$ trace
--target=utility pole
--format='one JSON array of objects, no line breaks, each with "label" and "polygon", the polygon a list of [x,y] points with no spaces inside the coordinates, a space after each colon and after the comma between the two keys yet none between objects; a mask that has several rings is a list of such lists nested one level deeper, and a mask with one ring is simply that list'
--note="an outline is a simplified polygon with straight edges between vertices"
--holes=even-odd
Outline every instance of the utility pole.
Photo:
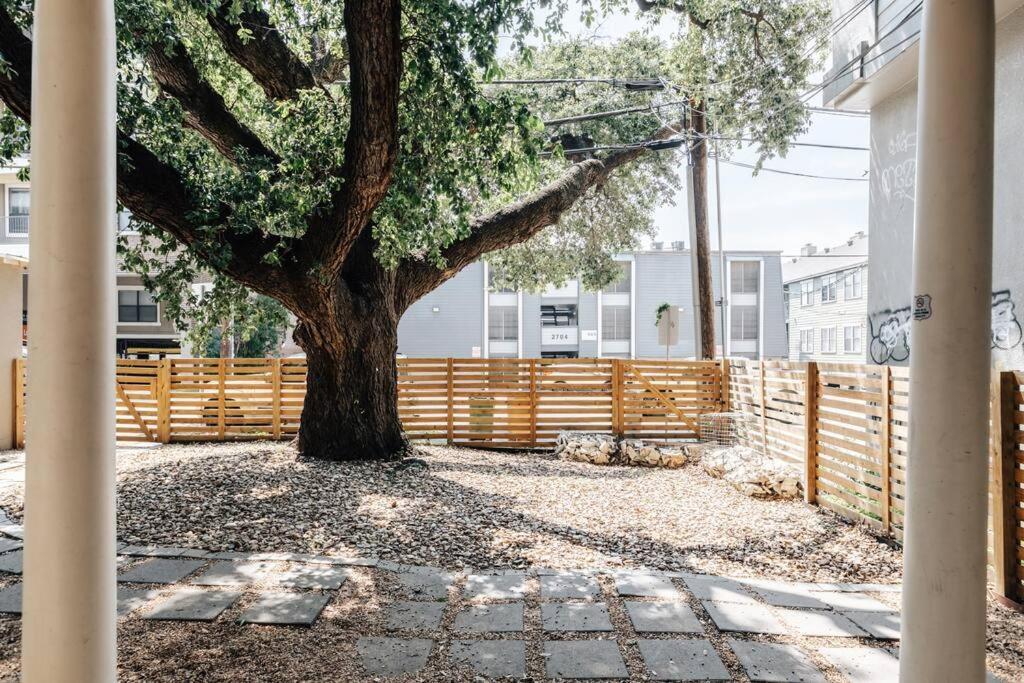
[{"label": "utility pole", "polygon": [[719,255],[720,283],[720,330],[722,354],[723,358],[727,355],[726,324],[726,281],[726,261],[724,252],[723,239],[720,170],[718,145],[716,140],[714,147],[715,157],[715,183],[716,191],[717,235]]},{"label": "utility pole", "polygon": [[695,257],[697,284],[695,290],[698,296],[695,315],[699,315],[700,334],[695,356],[699,359],[713,359],[715,355],[714,330],[714,298],[712,284],[707,192],[707,162],[708,154],[706,114],[703,110],[705,102],[691,100],[688,109],[693,143],[689,145],[688,186],[692,189],[690,194],[693,225],[691,232],[691,250]]},{"label": "utility pole", "polygon": [[692,138],[688,146],[688,155],[686,169],[686,180],[689,236],[691,263],[691,302],[694,348],[694,359],[702,359],[702,345],[703,335],[700,305],[699,262],[699,256],[697,246],[697,232],[694,177],[694,169],[692,149]]}]

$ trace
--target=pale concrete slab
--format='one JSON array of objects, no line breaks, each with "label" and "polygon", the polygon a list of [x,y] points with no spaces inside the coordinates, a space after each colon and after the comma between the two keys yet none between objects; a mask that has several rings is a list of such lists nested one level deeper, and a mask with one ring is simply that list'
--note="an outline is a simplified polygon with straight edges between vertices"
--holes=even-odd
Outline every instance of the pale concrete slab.
[{"label": "pale concrete slab", "polygon": [[702,603],[711,618],[720,631],[740,632],[782,635],[786,633],[786,627],[772,612],[767,606],[759,604],[747,604],[725,603],[707,601]]},{"label": "pale concrete slab", "polygon": [[330,596],[316,593],[267,592],[260,594],[254,602],[245,609],[239,619],[240,623],[306,626],[312,625],[330,600]]},{"label": "pale concrete slab", "polygon": [[883,649],[866,647],[834,647],[819,649],[820,654],[841,673],[851,683],[896,683],[899,679],[899,666],[898,657]]},{"label": "pale concrete slab", "polygon": [[155,589],[141,589],[118,586],[117,591],[117,616],[121,617],[125,616],[147,604],[159,596],[160,591]]},{"label": "pale concrete slab", "polygon": [[901,621],[899,613],[889,611],[885,612],[846,611],[841,613],[874,638],[885,640],[900,640]]},{"label": "pale concrete slab", "polygon": [[746,584],[766,602],[772,606],[799,608],[828,609],[828,605],[822,601],[810,590],[811,586],[807,584],[798,584],[774,581],[743,580]]},{"label": "pale concrete slab", "polygon": [[765,682],[772,683],[825,683],[825,677],[797,647],[792,645],[759,643],[730,639],[728,643],[751,680],[757,683]]},{"label": "pale concrete slab", "polygon": [[448,605],[443,602],[409,601],[402,601],[388,606],[385,610],[384,619],[385,627],[390,630],[399,631],[411,630],[416,631],[433,631],[439,629],[444,611]]},{"label": "pale concrete slab", "polygon": [[608,632],[613,630],[608,611],[607,606],[601,603],[550,603],[541,605],[542,626],[545,631],[554,632],[572,631],[579,632]]},{"label": "pale concrete slab", "polygon": [[571,573],[540,576],[540,585],[541,599],[560,599],[591,598],[600,595],[600,586],[593,576]]},{"label": "pale concrete slab", "polygon": [[360,638],[355,645],[363,666],[368,674],[376,676],[396,676],[415,673],[425,666],[434,642],[427,639],[411,639],[380,637],[373,638]]},{"label": "pale concrete slab", "polygon": [[233,604],[241,595],[241,591],[227,590],[205,590],[189,587],[179,589],[162,601],[148,613],[143,615],[143,619],[152,620],[212,621]]},{"label": "pale concrete slab", "polygon": [[642,633],[703,633],[703,628],[690,606],[684,602],[644,602],[626,601],[625,607],[635,630]]},{"label": "pale concrete slab", "polygon": [[452,662],[468,665],[475,673],[488,679],[507,678],[522,679],[526,677],[525,642],[516,640],[500,640],[472,641],[458,640],[451,643],[450,656]]},{"label": "pale concrete slab", "polygon": [[272,561],[246,561],[238,562],[226,560],[214,562],[206,571],[191,582],[196,585],[211,586],[238,586],[267,581],[281,568],[280,563]]},{"label": "pale concrete slab", "polygon": [[118,582],[171,584],[179,582],[205,565],[202,560],[151,558],[143,561],[122,572],[118,577]]},{"label": "pale concrete slab", "polygon": [[335,590],[341,587],[350,575],[349,571],[343,567],[330,565],[300,565],[294,566],[278,575],[274,580],[279,586],[302,589]]},{"label": "pale concrete slab", "polygon": [[650,640],[642,639],[637,641],[649,678],[658,681],[730,681],[731,676],[708,640]]},{"label": "pale concrete slab", "polygon": [[582,641],[548,641],[544,643],[543,648],[545,663],[545,673],[548,678],[567,679],[620,679],[628,677],[628,672],[617,643],[611,640],[584,640]]},{"label": "pale concrete slab", "polygon": [[23,550],[17,550],[0,555],[0,572],[19,574],[23,573]]},{"label": "pale concrete slab", "polygon": [[210,553],[204,550],[184,547],[171,547],[159,546],[157,547],[147,547],[142,551],[135,553],[121,553],[124,554],[132,554],[151,557],[176,558],[204,558],[208,557]]},{"label": "pale concrete slab", "polygon": [[501,575],[483,574],[475,574],[468,577],[463,594],[466,599],[507,600],[523,599],[530,591],[530,580],[525,574],[505,574]]},{"label": "pale concrete slab", "polygon": [[893,608],[873,597],[862,593],[838,591],[824,591],[815,593],[815,597],[833,609],[844,612],[849,611],[860,611],[879,612],[894,611]]},{"label": "pale concrete slab", "polygon": [[522,603],[504,603],[500,604],[478,605],[465,608],[456,615],[453,627],[456,631],[483,633],[514,632],[521,632],[524,627],[524,607]]},{"label": "pale concrete slab", "polygon": [[711,601],[719,603],[758,604],[757,600],[747,591],[741,582],[730,579],[711,576],[696,576],[683,579],[686,585],[695,596],[702,601]]},{"label": "pale concrete slab", "polygon": [[669,578],[648,574],[637,573],[633,574],[618,574],[615,579],[616,588],[619,595],[626,597],[642,597],[669,600],[677,600],[682,596]]},{"label": "pale concrete slab", "polygon": [[778,613],[781,620],[791,631],[803,636],[830,637],[864,637],[869,635],[843,614],[828,610],[810,610],[780,609]]},{"label": "pale concrete slab", "polygon": [[17,583],[0,590],[0,613],[9,614],[21,614],[22,610],[22,583]]},{"label": "pale concrete slab", "polygon": [[20,550],[23,546],[23,541],[9,538],[0,537],[0,553],[5,553],[14,550]]}]

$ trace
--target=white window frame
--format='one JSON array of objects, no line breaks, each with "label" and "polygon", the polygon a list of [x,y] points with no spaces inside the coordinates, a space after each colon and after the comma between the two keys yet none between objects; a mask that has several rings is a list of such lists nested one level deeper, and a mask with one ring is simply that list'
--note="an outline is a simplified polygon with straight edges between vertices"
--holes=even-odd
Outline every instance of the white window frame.
[{"label": "white window frame", "polygon": [[[12,183],[5,186],[4,204],[4,233],[6,237],[13,238],[28,238],[31,231],[31,219],[29,216],[29,232],[23,233],[10,233],[11,190],[30,190],[30,185],[26,183]],[[31,197],[30,199],[30,213],[31,211]]]},{"label": "white window frame", "polygon": [[[764,358],[764,305],[765,289],[764,285],[765,271],[765,262],[762,256],[750,257],[732,256],[726,255],[726,268],[727,276],[723,278],[727,292],[726,299],[729,309],[726,316],[726,328],[723,340],[726,357],[732,353],[731,338],[731,310],[734,299],[731,284],[732,280],[731,273],[731,264],[735,261],[755,261],[760,263],[759,272],[759,290],[757,295],[758,317],[758,358]],[[636,315],[632,317],[635,324]]]},{"label": "white window frame", "polygon": [[[799,329],[799,352],[802,354],[810,354],[814,353],[814,328]],[[807,343],[805,345],[805,334]]]},{"label": "white window frame", "polygon": [[[844,272],[844,300],[856,300],[863,298],[863,280],[861,267]],[[850,294],[851,290],[854,294]]]},{"label": "white window frame", "polygon": [[[146,327],[159,327],[163,325],[162,308],[161,302],[155,301],[157,312],[157,320],[154,322],[121,322],[118,309],[117,313],[117,326]],[[119,293],[122,291],[148,291],[143,285],[117,285],[117,295],[118,301],[116,304],[119,310]]]},{"label": "white window frame", "polygon": [[[837,354],[837,345],[836,341],[837,335],[837,328],[833,326],[820,328],[819,335],[821,353],[826,354]],[[826,345],[826,340],[827,338],[830,344]]]},{"label": "white window frame", "polygon": [[[863,331],[860,325],[850,325],[843,328],[843,353],[850,354],[861,353],[863,348]],[[849,348],[847,345],[847,332],[852,329],[855,333],[854,337],[856,344],[854,348]]]},{"label": "white window frame", "polygon": [[815,305],[814,294],[815,290],[813,277],[805,280],[800,281],[800,297],[801,307],[807,307]]},{"label": "white window frame", "polygon": [[[832,273],[821,277],[821,283],[818,288],[820,295],[820,300],[822,304],[830,303],[834,303],[838,301],[838,278],[836,273]],[[832,298],[826,298],[825,293],[828,287],[832,287]]]}]

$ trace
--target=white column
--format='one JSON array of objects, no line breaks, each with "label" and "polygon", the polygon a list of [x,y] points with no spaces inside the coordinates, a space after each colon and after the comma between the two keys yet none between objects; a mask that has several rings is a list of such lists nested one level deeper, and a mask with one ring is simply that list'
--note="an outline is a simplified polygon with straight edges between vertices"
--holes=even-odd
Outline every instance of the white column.
[{"label": "white column", "polygon": [[35,0],[31,144],[32,196],[29,359],[28,365],[25,582],[23,604],[22,671],[25,683],[113,682],[116,678],[114,452],[114,363],[115,62],[113,0]]},{"label": "white column", "polygon": [[987,482],[991,315],[994,83],[994,10],[992,0],[925,0],[919,75],[917,181],[912,300],[909,459],[900,681],[972,683],[984,681]]}]

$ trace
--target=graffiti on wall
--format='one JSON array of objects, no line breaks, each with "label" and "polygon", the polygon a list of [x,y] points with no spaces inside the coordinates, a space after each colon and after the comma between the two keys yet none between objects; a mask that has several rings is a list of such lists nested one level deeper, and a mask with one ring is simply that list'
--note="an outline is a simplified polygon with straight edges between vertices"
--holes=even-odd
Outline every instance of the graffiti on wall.
[{"label": "graffiti on wall", "polygon": [[[875,363],[902,362],[909,358],[911,343],[910,339],[912,312],[911,307],[907,306],[896,310],[886,309],[872,313],[869,317],[870,336],[869,353],[870,357]],[[1019,346],[1024,338],[1024,332],[1020,323],[1016,318],[1015,307],[1010,290],[1000,290],[992,294],[992,315],[991,346],[997,350],[1010,350]]]},{"label": "graffiti on wall", "polygon": [[916,175],[916,133],[900,132],[890,138],[885,149],[887,154],[880,168],[879,179],[879,186],[886,200],[903,200],[914,202]]}]

